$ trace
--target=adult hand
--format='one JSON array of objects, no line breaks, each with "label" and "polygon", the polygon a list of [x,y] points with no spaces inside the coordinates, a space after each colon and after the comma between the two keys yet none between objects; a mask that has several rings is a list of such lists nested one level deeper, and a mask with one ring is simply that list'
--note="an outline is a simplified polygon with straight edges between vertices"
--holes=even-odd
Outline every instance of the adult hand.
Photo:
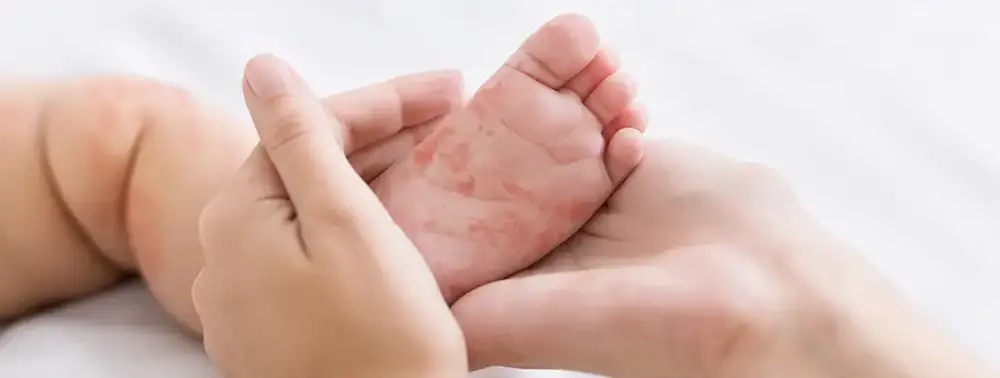
[{"label": "adult hand", "polygon": [[[90,208],[81,219],[102,241],[104,253],[124,266],[141,266],[142,274],[157,300],[186,328],[200,335],[200,322],[191,299],[191,286],[204,264],[197,228],[198,218],[207,203],[233,175],[260,140],[252,126],[182,92],[165,92],[179,98],[145,98],[139,102],[144,105],[112,106],[116,115],[114,132],[103,131],[104,108],[92,109],[94,101],[75,101],[58,107],[62,115],[45,124],[73,123],[78,132],[52,133],[54,145],[67,146],[50,150],[61,153],[53,159],[66,159],[59,174],[93,188],[66,189],[71,193],[78,193],[76,200]],[[435,128],[441,118],[462,105],[461,74],[445,70],[403,76],[324,98],[322,102],[326,111],[348,129],[344,147],[353,166],[366,179],[372,179],[397,160],[407,156],[414,145]],[[113,149],[115,158],[98,165],[88,164],[77,156],[88,156],[91,144]],[[146,125],[133,147],[118,142],[132,139],[133,124]],[[102,89],[111,100],[125,95],[114,85],[103,84]],[[89,97],[89,92],[78,90],[59,97],[77,99]],[[120,191],[121,175],[131,171],[128,191]],[[133,150],[138,151],[134,168],[126,169]],[[77,139],[98,137],[102,141],[81,143]],[[126,194],[129,199],[124,207],[118,197]],[[91,114],[81,120],[74,119],[73,114]],[[120,103],[106,99],[98,104]],[[123,217],[122,222],[108,222]]]},{"label": "adult hand", "polygon": [[472,368],[500,365],[530,368],[569,369],[623,377],[880,377],[979,377],[950,345],[915,317],[889,284],[852,253],[829,237],[799,204],[791,190],[768,168],[729,159],[699,148],[675,142],[648,143],[643,161],[585,228],[534,267],[513,277],[480,287],[459,300],[452,308],[466,335]]},{"label": "adult hand", "polygon": [[341,147],[343,127],[328,120],[321,106],[295,72],[280,60],[266,56],[253,59],[246,68],[244,90],[247,103],[261,140],[238,174],[237,180],[209,203],[202,215],[200,227],[206,263],[193,288],[193,299],[202,321],[206,348],[213,360],[231,377],[421,377],[458,377],[467,374],[464,339],[420,254],[395,224],[361,177],[354,172]]}]

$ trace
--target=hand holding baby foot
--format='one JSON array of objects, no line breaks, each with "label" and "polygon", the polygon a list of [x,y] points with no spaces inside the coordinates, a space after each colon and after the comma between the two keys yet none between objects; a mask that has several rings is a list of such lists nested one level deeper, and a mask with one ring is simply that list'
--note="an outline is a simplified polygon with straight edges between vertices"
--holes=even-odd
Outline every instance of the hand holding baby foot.
[{"label": "hand holding baby foot", "polygon": [[705,149],[675,141],[651,141],[643,145],[643,160],[584,229],[532,267],[510,278],[481,286],[460,299],[452,308],[466,335],[471,368],[499,365],[529,368],[571,369],[618,377],[699,377],[732,378],[789,377],[993,377],[923,321],[887,281],[853,252],[827,233],[802,207],[786,183],[766,167],[731,159]]},{"label": "hand holding baby foot", "polygon": [[331,125],[322,108],[292,69],[274,57],[259,57],[248,63],[243,92],[262,141],[243,165],[236,181],[211,201],[202,214],[200,228],[206,263],[191,293],[203,325],[206,349],[215,362],[231,377],[403,377],[458,377],[467,375],[464,340],[421,256],[351,166],[341,148],[343,128]]},{"label": "hand holding baby foot", "polygon": [[620,69],[616,55],[602,46],[595,26],[584,16],[569,14],[556,17],[530,35],[469,101],[467,105],[450,113],[425,140],[415,146],[412,153],[372,183],[372,187],[392,216],[427,259],[447,301],[451,302],[477,287],[508,276],[536,262],[579,229],[594,214],[637,163],[640,151],[632,148],[644,125],[642,109],[634,103],[636,88],[631,78]]}]

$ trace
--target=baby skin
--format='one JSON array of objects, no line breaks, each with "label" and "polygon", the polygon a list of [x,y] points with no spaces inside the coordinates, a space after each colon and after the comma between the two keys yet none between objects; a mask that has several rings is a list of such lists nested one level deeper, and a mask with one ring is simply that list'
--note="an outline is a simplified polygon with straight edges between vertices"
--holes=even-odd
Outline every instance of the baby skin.
[{"label": "baby skin", "polygon": [[[449,303],[478,286],[515,273],[533,263],[581,227],[640,160],[639,131],[644,128],[644,118],[633,102],[634,87],[608,52],[601,50],[595,28],[583,17],[569,15],[555,18],[533,34],[463,108],[454,73],[441,73],[401,79],[323,100],[330,113],[346,125],[345,146],[362,177],[375,177],[372,186],[395,219],[426,257]],[[162,306],[195,333],[201,328],[190,298],[190,288],[203,263],[198,235],[198,217],[203,206],[237,169],[257,141],[252,128],[206,108],[182,91],[145,79],[114,77],[8,87],[0,91],[0,295],[0,322],[37,308],[97,291],[139,271]],[[404,99],[402,114],[360,115],[350,109],[357,99]],[[456,93],[432,102],[404,101],[426,91]],[[380,140],[405,126],[412,126],[393,138]],[[411,150],[413,142],[431,133]]]}]

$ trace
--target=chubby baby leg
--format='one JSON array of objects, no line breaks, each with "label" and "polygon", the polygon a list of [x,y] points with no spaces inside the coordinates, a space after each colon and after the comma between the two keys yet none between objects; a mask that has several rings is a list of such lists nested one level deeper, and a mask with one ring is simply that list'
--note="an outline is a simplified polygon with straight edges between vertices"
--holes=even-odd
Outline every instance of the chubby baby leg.
[{"label": "chubby baby leg", "polygon": [[46,149],[41,142],[44,132],[40,126],[53,93],[62,89],[61,85],[36,83],[32,84],[9,84],[0,89],[0,322],[51,302],[82,294],[110,284],[122,274],[117,267],[102,256],[68,213],[55,188],[47,162]]},{"label": "chubby baby leg", "polygon": [[[211,192],[220,178],[203,178],[232,171],[254,142],[253,134],[196,105],[185,92],[151,80],[131,77],[90,77],[43,83],[9,85],[0,90],[0,293],[0,320],[5,320],[43,306],[80,296],[108,286],[137,269],[135,246],[148,244],[150,235],[164,235],[172,232],[137,230],[150,224],[141,206],[151,206],[135,194],[168,193],[176,212],[197,212],[196,203]],[[147,169],[136,169],[141,163],[153,168],[162,154],[150,158],[144,147],[166,145],[175,150],[175,165],[194,168],[182,175],[163,169],[153,182]],[[176,253],[180,266],[197,257],[197,244],[187,252]],[[204,164],[195,164],[193,160],[220,156]],[[173,257],[142,265],[155,268],[158,261],[175,262]],[[150,191],[143,187],[163,182],[163,187]],[[176,302],[180,299],[160,295],[161,301]]]},{"label": "chubby baby leg", "polygon": [[108,286],[124,275],[126,269],[103,253],[110,249],[127,249],[127,241],[121,232],[122,214],[115,210],[123,200],[120,182],[124,178],[133,144],[142,123],[138,109],[144,100],[139,95],[151,91],[143,81],[121,78],[88,78],[46,83],[11,84],[0,90],[0,207],[0,280],[0,319],[7,319],[39,307],[84,294]]}]

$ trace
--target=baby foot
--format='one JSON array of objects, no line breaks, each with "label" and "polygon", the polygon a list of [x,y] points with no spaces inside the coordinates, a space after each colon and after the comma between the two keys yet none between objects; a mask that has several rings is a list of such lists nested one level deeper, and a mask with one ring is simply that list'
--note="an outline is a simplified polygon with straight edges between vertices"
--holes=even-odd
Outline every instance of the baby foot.
[{"label": "baby foot", "polygon": [[391,214],[427,259],[449,304],[476,287],[507,276],[529,266],[577,231],[601,207],[622,175],[634,168],[614,161],[616,146],[629,146],[616,140],[622,128],[640,124],[640,113],[633,104],[634,84],[619,70],[614,55],[599,48],[599,38],[593,25],[584,16],[566,15],[555,18],[533,34],[479,90],[466,107],[452,114],[403,161],[392,167],[372,186]]}]

